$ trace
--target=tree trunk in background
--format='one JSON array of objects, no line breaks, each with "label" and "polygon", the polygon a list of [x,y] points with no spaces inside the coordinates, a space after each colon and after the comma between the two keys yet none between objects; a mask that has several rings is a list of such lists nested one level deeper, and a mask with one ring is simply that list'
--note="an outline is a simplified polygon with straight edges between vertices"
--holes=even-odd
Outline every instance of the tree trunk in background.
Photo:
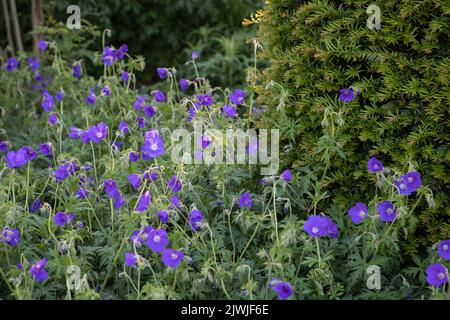
[{"label": "tree trunk in background", "polygon": [[7,35],[8,45],[14,54],[15,49],[12,36],[11,29],[9,13],[7,2],[7,0],[2,0],[4,15],[6,30]]},{"label": "tree trunk in background", "polygon": [[13,22],[15,38],[18,51],[19,51],[23,52],[24,50],[21,33],[20,26],[18,18],[15,0],[10,0],[10,6],[12,21]]},{"label": "tree trunk in background", "polygon": [[[32,0],[32,25],[33,31],[37,31],[36,30],[37,27],[42,25],[43,23],[44,18],[43,13],[43,0]],[[39,54],[38,41],[42,38],[42,34],[33,33],[33,45],[35,53]]]}]

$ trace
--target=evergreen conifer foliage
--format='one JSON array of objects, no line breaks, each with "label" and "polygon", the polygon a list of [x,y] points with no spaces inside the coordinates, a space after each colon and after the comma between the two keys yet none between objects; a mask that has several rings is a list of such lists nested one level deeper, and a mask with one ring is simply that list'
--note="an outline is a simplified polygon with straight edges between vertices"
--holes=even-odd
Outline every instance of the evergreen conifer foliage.
[{"label": "evergreen conifer foliage", "polygon": [[[260,101],[268,105],[270,123],[264,123],[280,128],[284,144],[291,146],[289,153],[280,159],[286,165],[291,165],[305,172],[310,170],[318,177],[323,177],[322,189],[327,191],[330,196],[318,204],[323,212],[334,202],[345,211],[355,202],[375,197],[370,181],[377,178],[368,174],[367,160],[374,155],[390,168],[389,175],[401,174],[413,169],[421,172],[426,193],[432,191],[434,201],[423,202],[414,211],[417,221],[408,225],[407,240],[403,242],[407,252],[412,253],[421,245],[430,244],[450,236],[450,149],[450,0],[419,1],[403,0],[364,1],[350,0],[346,1],[318,0],[310,1],[288,0],[269,0],[266,6],[260,29],[263,56],[271,65],[261,73]],[[339,99],[339,90],[349,87],[355,94],[353,101],[345,102]],[[287,97],[283,105],[270,102],[279,100],[280,84]],[[376,11],[367,9],[372,5],[379,6],[380,21],[371,16]],[[422,196],[420,192],[410,197]]]}]

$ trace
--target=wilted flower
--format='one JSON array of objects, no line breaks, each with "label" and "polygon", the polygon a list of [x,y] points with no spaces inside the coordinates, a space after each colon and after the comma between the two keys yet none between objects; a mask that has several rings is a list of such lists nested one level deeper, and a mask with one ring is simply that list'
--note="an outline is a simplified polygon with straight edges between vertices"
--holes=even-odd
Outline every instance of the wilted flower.
[{"label": "wilted flower", "polygon": [[128,82],[129,80],[129,73],[126,71],[122,71],[121,74],[121,80],[124,82]]},{"label": "wilted flower", "polygon": [[381,162],[375,157],[371,157],[373,158],[370,158],[367,164],[367,165],[369,172],[374,173],[378,172],[382,172],[384,167],[383,166],[382,162]]},{"label": "wilted flower", "polygon": [[353,90],[344,88],[344,89],[339,90],[339,97],[340,101],[345,102],[350,102],[354,100],[355,96],[355,94]]},{"label": "wilted flower", "polygon": [[198,59],[200,56],[200,52],[196,50],[194,50],[193,52],[192,50],[191,58],[194,60]]},{"label": "wilted flower", "polygon": [[7,152],[9,148],[9,141],[0,141],[0,152]]},{"label": "wilted flower", "polygon": [[157,229],[159,230],[154,229],[149,232],[147,237],[147,241],[146,243],[147,245],[153,252],[158,253],[162,252],[169,243],[169,239],[168,239],[166,231],[163,229]]},{"label": "wilted flower", "polygon": [[121,121],[118,126],[120,132],[124,134],[130,133],[129,132],[129,127],[127,123],[128,122],[122,121]]},{"label": "wilted flower", "polygon": [[293,293],[293,288],[291,284],[287,282],[282,281],[278,278],[272,278],[270,282],[269,283],[269,288],[270,288],[275,291],[278,296],[279,299],[282,300],[289,298]]},{"label": "wilted flower", "polygon": [[143,117],[139,116],[135,119],[137,120],[135,121],[139,128],[143,129],[145,126],[145,119]]},{"label": "wilted flower", "polygon": [[189,222],[193,231],[197,231],[201,226],[203,219],[203,215],[200,210],[196,209],[193,209],[190,213],[189,218]]},{"label": "wilted flower", "polygon": [[178,208],[180,205],[180,200],[176,195],[172,195],[170,201],[171,202],[170,207],[176,209],[174,208]]},{"label": "wilted flower", "polygon": [[167,78],[168,74],[168,70],[165,68],[157,68],[157,73],[160,78],[163,79]]},{"label": "wilted flower", "polygon": [[445,266],[439,263],[434,263],[429,266],[426,271],[426,279],[428,284],[434,286],[439,287],[443,285],[444,284],[448,283],[448,271]]},{"label": "wilted flower", "polygon": [[36,212],[40,209],[41,205],[41,202],[39,198],[37,199],[31,204],[30,203],[29,210],[32,213]]},{"label": "wilted flower", "polygon": [[145,212],[148,208],[150,204],[151,200],[151,196],[149,191],[146,191],[139,197],[138,202],[135,211],[140,212]]},{"label": "wilted flower", "polygon": [[46,263],[47,263],[47,259],[45,257],[37,262],[30,268],[30,272],[32,276],[38,283],[44,281],[48,278],[48,274],[45,269]]},{"label": "wilted flower", "polygon": [[386,222],[393,222],[397,214],[397,209],[395,208],[394,207],[390,201],[386,201],[379,203],[377,206],[377,210],[380,216],[381,221]]},{"label": "wilted flower", "polygon": [[119,209],[124,206],[126,202],[124,198],[121,195],[119,191],[117,193],[113,195],[113,206],[115,209]]},{"label": "wilted flower", "polygon": [[368,217],[368,211],[367,206],[363,203],[359,202],[353,207],[349,209],[348,213],[353,223],[359,223],[363,221],[364,219]]},{"label": "wilted flower", "polygon": [[88,197],[89,193],[86,189],[80,187],[80,189],[79,187],[75,193],[74,192],[74,197],[76,197],[78,199],[84,199]]},{"label": "wilted flower", "polygon": [[4,242],[6,244],[10,246],[17,246],[20,241],[20,235],[19,230],[15,229],[12,229],[8,227],[4,227],[0,235],[0,242]]},{"label": "wilted flower", "polygon": [[58,91],[55,96],[56,100],[59,102],[61,102],[64,98],[64,91]]},{"label": "wilted flower", "polygon": [[108,135],[108,127],[105,123],[101,122],[96,125],[90,127],[88,131],[89,139],[95,143],[98,143],[105,139]]},{"label": "wilted flower", "polygon": [[240,89],[236,89],[236,90],[232,92],[229,96],[230,101],[237,106],[238,105],[242,104],[245,101],[246,95],[245,91],[244,91]]},{"label": "wilted flower", "polygon": [[185,255],[181,252],[173,249],[164,249],[162,253],[162,263],[167,267],[176,268],[182,261]]},{"label": "wilted flower", "polygon": [[442,258],[446,260],[450,260],[450,239],[445,240],[441,241],[438,247],[438,253],[440,256]]},{"label": "wilted flower", "polygon": [[252,207],[252,198],[250,193],[249,192],[245,192],[239,197],[238,201],[238,205],[240,209],[241,208],[247,207],[251,209]]},{"label": "wilted flower", "polygon": [[133,105],[134,105],[134,108],[138,111],[140,111],[146,99],[145,96],[137,96],[135,101]]},{"label": "wilted flower", "polygon": [[137,152],[131,151],[128,156],[129,156],[129,161],[131,162],[135,162],[139,160],[139,154]]}]

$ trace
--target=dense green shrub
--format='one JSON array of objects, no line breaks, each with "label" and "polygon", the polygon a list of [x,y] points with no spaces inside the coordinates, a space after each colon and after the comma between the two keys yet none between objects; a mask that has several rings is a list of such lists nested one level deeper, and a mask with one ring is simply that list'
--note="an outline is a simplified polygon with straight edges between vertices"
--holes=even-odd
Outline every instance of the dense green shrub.
[{"label": "dense green shrub", "polygon": [[[319,208],[325,211],[332,202],[345,209],[369,197],[371,177],[367,175],[366,162],[374,154],[386,164],[403,164],[399,171],[404,172],[413,168],[420,171],[424,182],[434,193],[434,201],[428,190],[423,190],[429,205],[416,208],[416,220],[412,220],[405,231],[409,237],[403,243],[407,252],[414,252],[422,245],[429,244],[450,235],[449,154],[450,128],[449,124],[450,88],[450,2],[445,0],[427,1],[329,1],[270,0],[266,6],[263,20],[260,27],[264,56],[272,65],[263,72],[259,89],[261,101],[268,103],[274,126],[280,127],[288,154],[282,161],[314,176],[323,176],[325,182],[319,186],[322,192],[327,191],[330,196],[319,203]],[[369,16],[365,11],[373,3],[381,8],[381,28],[372,30],[365,25]],[[344,103],[338,99],[340,88],[357,88],[361,91],[352,102]],[[284,104],[270,103],[281,96],[285,99]]]}]

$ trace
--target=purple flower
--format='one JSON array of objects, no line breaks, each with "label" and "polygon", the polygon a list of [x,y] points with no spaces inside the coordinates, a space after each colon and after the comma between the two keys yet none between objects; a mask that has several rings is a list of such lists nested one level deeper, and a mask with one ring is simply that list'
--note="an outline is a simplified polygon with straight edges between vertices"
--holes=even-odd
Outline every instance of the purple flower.
[{"label": "purple flower", "polygon": [[173,249],[164,249],[162,253],[162,262],[166,267],[175,268],[179,266],[179,265],[182,261],[185,255],[181,252]]},{"label": "purple flower", "polygon": [[89,139],[95,143],[98,143],[105,139],[108,135],[108,127],[105,123],[101,122],[96,125],[90,127],[88,131]]},{"label": "purple flower", "polygon": [[63,100],[64,96],[64,91],[58,91],[55,96],[57,101],[57,102],[61,102]]},{"label": "purple flower", "polygon": [[28,64],[32,72],[37,72],[35,71],[39,68],[40,64],[38,59],[30,57],[30,58],[27,59]]},{"label": "purple flower", "polygon": [[129,160],[130,162],[134,162],[138,161],[139,157],[139,154],[136,152],[132,151],[130,152],[129,153]]},{"label": "purple flower", "polygon": [[349,209],[348,213],[352,221],[352,222],[357,224],[361,222],[368,217],[368,211],[367,207],[364,203],[358,202],[355,206]]},{"label": "purple flower", "polygon": [[127,123],[128,122],[122,121],[121,121],[118,126],[120,132],[124,134],[130,133],[129,132],[129,127]]},{"label": "purple flower", "polygon": [[164,140],[160,137],[158,133],[156,131],[156,133],[146,136],[144,145],[141,147],[142,157],[144,160],[148,160],[153,159],[165,153],[164,144]]},{"label": "purple flower", "polygon": [[196,117],[196,115],[197,109],[191,106],[188,111],[189,115],[187,121],[190,122]]},{"label": "purple flower", "polygon": [[291,284],[290,283],[281,281],[279,278],[272,278],[270,282],[269,283],[269,288],[270,288],[274,291],[275,291],[278,296],[279,299],[282,300],[289,298],[293,293],[293,288]]},{"label": "purple flower", "polygon": [[109,87],[107,86],[106,86],[102,89],[101,94],[101,95],[106,97],[109,96],[110,96],[111,92]]},{"label": "purple flower", "polygon": [[80,79],[82,75],[82,71],[81,66],[80,64],[75,64],[77,65],[72,66],[73,72],[73,76],[76,78]]},{"label": "purple flower", "polygon": [[168,239],[166,231],[163,229],[157,229],[159,230],[153,229],[155,230],[152,230],[148,233],[147,240],[146,244],[153,252],[158,253],[162,252],[166,247],[169,243],[169,239]]},{"label": "purple flower", "polygon": [[39,146],[40,151],[43,155],[48,156],[50,155],[52,151],[52,147],[51,143],[47,143],[49,142],[41,144],[40,143],[40,148]]},{"label": "purple flower", "polygon": [[313,216],[308,217],[304,224],[304,231],[306,231],[310,236],[315,237],[325,236],[329,235],[330,227],[330,222],[326,217],[315,215],[311,215]]},{"label": "purple flower", "polygon": [[128,52],[128,46],[126,44],[122,44],[116,52],[117,57],[119,60],[123,59],[124,55]]},{"label": "purple flower", "polygon": [[167,78],[168,74],[168,70],[165,68],[157,68],[157,73],[160,78],[163,79]]},{"label": "purple flower", "polygon": [[48,122],[51,126],[55,125],[58,121],[57,115],[53,113],[51,114],[50,114],[48,118]]},{"label": "purple flower", "polygon": [[181,90],[184,91],[188,89],[190,85],[190,81],[186,79],[181,79],[179,83]]},{"label": "purple flower", "polygon": [[164,102],[166,100],[166,96],[165,96],[164,92],[158,90],[153,93],[153,94],[155,101],[160,102]]},{"label": "purple flower", "polygon": [[46,263],[47,263],[47,259],[45,257],[37,262],[30,268],[30,272],[34,280],[35,279],[38,283],[44,281],[48,278],[48,274],[45,269]]},{"label": "purple flower", "polygon": [[205,135],[201,135],[200,137],[199,135],[198,142],[197,140],[198,145],[202,147],[202,149],[204,149],[208,147],[211,144],[212,140],[209,136]]},{"label": "purple flower", "polygon": [[166,210],[162,210],[157,213],[157,214],[160,221],[164,223],[168,223],[168,211]]},{"label": "purple flower", "polygon": [[285,172],[284,170],[280,176],[281,179],[287,182],[291,182],[292,178],[292,174],[291,174],[290,170],[285,170]]},{"label": "purple flower", "polygon": [[112,47],[108,46],[106,46],[103,51],[102,56],[102,60],[104,64],[104,65],[109,66],[113,65],[116,62],[117,58],[115,52],[115,51]]},{"label": "purple flower", "polygon": [[429,266],[426,270],[426,280],[428,284],[434,286],[439,287],[446,283],[448,283],[448,271],[445,266],[439,263],[434,263]]},{"label": "purple flower", "polygon": [[121,80],[124,82],[128,82],[129,80],[129,73],[126,71],[122,71],[121,74]]},{"label": "purple flower", "polygon": [[182,183],[181,182],[176,175],[174,175],[169,179],[167,184],[170,190],[176,193],[180,191],[182,187]]},{"label": "purple flower", "polygon": [[418,189],[418,188],[422,186],[421,176],[419,172],[414,171],[410,171],[412,172],[409,172],[405,175],[401,176],[399,179],[394,181],[394,183],[398,189],[400,194],[408,196]]},{"label": "purple flower", "polygon": [[129,174],[128,176],[128,180],[132,186],[135,190],[139,188],[141,181],[141,179],[139,175],[137,174]]},{"label": "purple flower", "polygon": [[74,219],[74,215],[72,214],[67,214],[64,212],[57,212],[54,217],[54,223],[58,226],[64,226]]},{"label": "purple flower", "polygon": [[371,157],[373,158],[370,158],[367,164],[367,165],[369,172],[374,173],[378,172],[382,172],[384,167],[383,166],[382,162],[381,162],[375,157]]},{"label": "purple flower", "polygon": [[381,221],[386,222],[393,222],[397,214],[397,209],[395,208],[394,207],[390,201],[386,201],[379,203],[377,206],[377,210],[380,216]]},{"label": "purple flower", "polygon": [[20,63],[19,62],[15,57],[12,57],[7,59],[7,64],[5,68],[6,71],[9,72],[14,71],[12,70],[17,69]]},{"label": "purple flower", "polygon": [[245,192],[239,197],[238,202],[239,209],[240,208],[248,207],[250,210],[252,207],[252,198],[250,193],[249,192]]},{"label": "purple flower", "polygon": [[132,235],[130,236],[130,240],[132,240],[134,245],[137,247],[140,247],[147,237],[147,232],[143,231],[142,231],[138,229],[138,230],[133,231]]},{"label": "purple flower", "polygon": [[41,205],[41,202],[39,198],[35,200],[29,207],[29,211],[32,213],[36,212],[40,209]]},{"label": "purple flower", "polygon": [[197,95],[197,99],[198,101],[201,105],[206,107],[212,105],[214,103],[213,99],[210,95],[206,94],[201,94],[203,95]]},{"label": "purple flower", "polygon": [[355,94],[353,90],[344,88],[344,89],[339,90],[339,100],[343,102],[350,102],[354,100],[355,96]]},{"label": "purple flower", "polygon": [[138,202],[135,211],[140,212],[145,212],[148,208],[150,204],[151,200],[151,196],[149,191],[146,191],[139,197]]},{"label": "purple flower", "polygon": [[222,108],[222,113],[228,117],[230,118],[234,118],[235,117],[237,113],[236,108],[236,106],[232,105],[224,105]]},{"label": "purple flower", "polygon": [[74,194],[74,197],[78,199],[86,199],[88,197],[89,193],[86,189],[80,187]]},{"label": "purple flower", "polygon": [[86,103],[90,105],[91,105],[95,104],[96,100],[96,96],[94,92],[92,90],[91,92],[86,98]]},{"label": "purple flower", "polygon": [[113,198],[113,206],[115,209],[119,209],[125,205],[125,200],[121,195],[119,191],[116,191],[118,192],[114,194],[112,198]]},{"label": "purple flower", "polygon": [[0,242],[4,242],[6,244],[10,246],[17,246],[20,241],[20,235],[19,230],[15,229],[12,229],[8,227],[4,227],[0,235]]},{"label": "purple flower", "polygon": [[17,152],[11,151],[8,152],[5,157],[5,160],[9,168],[13,169],[14,168],[18,168],[22,166],[27,163],[26,154],[25,156],[25,151],[18,150]]},{"label": "purple flower", "polygon": [[145,126],[145,119],[143,117],[139,116],[135,119],[137,120],[135,121],[139,128],[143,129]]},{"label": "purple flower", "polygon": [[325,226],[326,232],[325,236],[329,236],[333,238],[338,238],[338,228],[336,224],[329,218],[325,216],[324,216],[326,227]]},{"label": "purple flower", "polygon": [[438,253],[440,256],[442,258],[446,260],[450,260],[450,239],[445,240],[441,241],[438,247]]},{"label": "purple flower", "polygon": [[144,106],[144,113],[146,117],[151,118],[156,114],[156,109],[155,107],[151,105],[146,105],[148,106]]},{"label": "purple flower", "polygon": [[41,105],[45,112],[49,112],[55,105],[55,103],[52,95],[48,94],[49,93],[44,93],[42,103],[41,101]]},{"label": "purple flower", "polygon": [[180,200],[176,195],[172,195],[170,201],[171,202],[170,207],[174,209],[177,208],[179,208],[180,204]]},{"label": "purple flower", "polygon": [[191,58],[194,60],[198,59],[200,56],[200,52],[196,50],[194,50],[193,52],[192,50]]},{"label": "purple flower", "polygon": [[134,108],[138,111],[140,111],[146,99],[144,96],[137,96],[135,101],[133,105],[134,105]]},{"label": "purple flower", "polygon": [[125,264],[130,267],[135,267],[138,262],[138,256],[133,252],[129,252],[125,253]]},{"label": "purple flower", "polygon": [[7,152],[9,148],[9,141],[0,141],[0,152]]},{"label": "purple flower", "polygon": [[70,130],[69,137],[72,139],[76,139],[76,140],[81,138],[81,134],[83,130],[80,129],[75,127],[71,127]]},{"label": "purple flower", "polygon": [[241,104],[245,101],[246,95],[245,91],[244,91],[240,89],[236,89],[236,90],[232,92],[229,96],[230,101],[237,106]]},{"label": "purple flower", "polygon": [[104,181],[104,190],[107,195],[111,198],[112,198],[117,194],[119,194],[119,189],[118,191],[117,185],[114,179],[108,179]]},{"label": "purple flower", "polygon": [[46,50],[48,46],[47,42],[43,40],[39,40],[38,43],[38,47],[39,45],[40,50],[45,51],[46,51]]},{"label": "purple flower", "polygon": [[203,219],[203,216],[200,210],[196,209],[193,209],[190,213],[189,218],[189,222],[191,227],[193,231],[196,231],[201,227]]}]

